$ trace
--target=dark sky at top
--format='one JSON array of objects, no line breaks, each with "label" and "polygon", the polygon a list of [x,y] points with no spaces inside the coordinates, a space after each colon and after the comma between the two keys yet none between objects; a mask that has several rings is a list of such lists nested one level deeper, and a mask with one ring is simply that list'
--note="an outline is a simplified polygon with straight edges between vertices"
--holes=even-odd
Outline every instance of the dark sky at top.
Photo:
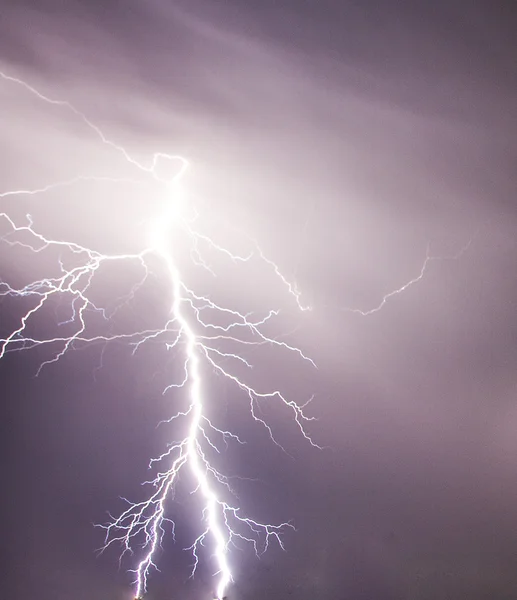
[{"label": "dark sky at top", "polygon": [[[513,599],[517,597],[517,222],[515,162],[517,157],[515,17],[510,2],[410,1],[192,1],[4,2],[0,17],[0,71],[22,78],[53,98],[70,100],[114,139],[142,158],[159,151],[188,155],[194,165],[190,183],[211,214],[223,214],[261,241],[262,246],[297,282],[314,309],[309,315],[290,315],[285,328],[319,366],[309,373],[303,363],[265,364],[265,382],[281,381],[291,393],[314,391],[312,435],[328,449],[319,452],[303,441],[285,413],[272,414],[275,432],[294,458],[283,454],[240,413],[231,392],[215,390],[229,421],[249,435],[250,447],[227,455],[229,470],[261,481],[240,484],[247,511],[273,521],[292,518],[298,531],[285,536],[286,553],[273,549],[259,560],[244,551],[231,555],[237,577],[229,600],[272,598],[370,600]],[[137,363],[127,348],[117,346],[106,352],[103,369],[99,370],[99,347],[74,352],[34,377],[45,351],[8,354],[0,363],[4,459],[2,498],[3,593],[16,600],[127,600],[132,596],[127,562],[119,570],[116,551],[96,556],[103,534],[92,526],[121,509],[119,496],[138,497],[148,461],[168,440],[156,424],[171,410],[153,378],[154,363]],[[0,191],[36,187],[82,174],[120,175],[125,169],[70,114],[37,101],[19,87],[0,80]],[[0,212],[21,215],[30,210],[44,229],[114,252],[130,249],[148,208],[123,203],[132,196],[96,196],[95,188],[49,197],[0,200]],[[195,529],[184,497],[175,513],[183,526],[176,546],[167,543],[150,586],[150,600],[209,599],[212,582],[206,565],[194,581],[187,581],[189,559],[180,549]],[[13,281],[33,268],[1,245],[0,279]],[[386,294],[419,275],[428,246],[433,257],[422,279],[367,317],[347,309],[374,309]],[[20,313],[11,300],[0,303],[1,335]],[[277,302],[258,279],[252,291],[256,302]],[[160,293],[144,298],[141,311],[160,311]],[[241,295],[238,278],[219,285],[232,297]]]}]

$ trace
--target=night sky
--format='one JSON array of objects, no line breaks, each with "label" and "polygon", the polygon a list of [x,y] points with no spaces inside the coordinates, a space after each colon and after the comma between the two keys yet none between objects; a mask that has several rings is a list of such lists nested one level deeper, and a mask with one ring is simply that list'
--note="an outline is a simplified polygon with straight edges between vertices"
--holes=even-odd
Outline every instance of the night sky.
[{"label": "night sky", "polygon": [[[299,287],[312,312],[298,313],[280,288],[260,273],[226,272],[214,281],[191,274],[202,291],[251,309],[282,307],[278,329],[315,361],[318,369],[293,358],[282,361],[262,351],[257,354],[257,380],[301,399],[314,394],[309,431],[322,450],[314,449],[299,433],[288,411],[269,405],[263,409],[285,454],[250,419],[240,395],[219,380],[206,381],[216,415],[246,438],[248,445],[229,449],[220,462],[229,474],[250,478],[236,483],[246,513],[273,522],[292,519],[297,529],[284,537],[286,553],[274,546],[258,561],[250,549],[230,553],[236,583],[229,588],[229,600],[325,598],[331,600],[501,600],[517,598],[517,208],[516,199],[517,117],[516,19],[510,2],[301,0],[204,2],[196,0],[4,1],[0,13],[0,70],[80,109],[112,139],[143,161],[157,151],[184,155],[193,163],[187,182],[209,227],[220,217],[249,233]],[[162,395],[160,386],[175,367],[161,352],[133,356],[126,345],[80,347],[35,376],[49,349],[6,354],[0,362],[2,442],[3,594],[15,600],[130,600],[132,558],[119,565],[117,548],[98,556],[104,533],[94,526],[124,508],[120,497],[140,498],[149,458],[163,451],[169,431],[155,426],[174,411],[174,397]],[[127,177],[135,173],[69,110],[40,101],[19,85],[0,79],[0,192],[34,188],[83,175]],[[0,198],[0,211],[20,219],[30,211],[39,231],[113,253],[134,252],[144,237],[146,220],[156,213],[157,199],[134,186],[87,183],[39,196]],[[173,512],[179,526],[176,546],[167,538],[149,585],[148,600],[211,600],[214,566],[207,554],[194,580],[188,580],[191,557],[181,549],[197,535],[188,492],[179,493]],[[13,284],[39,277],[49,265],[4,244],[0,244],[0,279]],[[156,280],[112,326],[136,328],[166,309],[161,281]],[[15,298],[0,298],[0,337],[13,330],[24,308]],[[101,277],[100,299],[125,289],[135,274],[125,267]],[[34,331],[48,335],[67,312],[64,305],[34,320]],[[420,280],[382,303],[383,297],[419,276],[427,255],[431,257]]]}]

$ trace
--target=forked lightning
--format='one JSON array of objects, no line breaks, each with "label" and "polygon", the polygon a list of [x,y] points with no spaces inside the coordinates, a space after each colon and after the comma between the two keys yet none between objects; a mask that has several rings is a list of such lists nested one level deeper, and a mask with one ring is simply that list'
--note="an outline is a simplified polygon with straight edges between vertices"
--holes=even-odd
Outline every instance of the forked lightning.
[{"label": "forked lightning", "polygon": [[[297,287],[284,276],[276,263],[266,257],[256,243],[250,241],[250,252],[243,257],[220,245],[199,228],[185,182],[189,164],[183,157],[158,153],[146,165],[137,160],[123,147],[112,141],[84,114],[69,102],[50,98],[23,81],[0,72],[5,85],[15,85],[45,102],[71,112],[95,134],[98,140],[123,157],[137,174],[147,176],[157,193],[166,193],[167,201],[161,213],[153,216],[148,228],[147,245],[134,254],[105,254],[70,240],[47,237],[29,215],[21,222],[4,212],[0,212],[4,243],[33,253],[59,257],[46,275],[20,287],[0,280],[0,297],[12,297],[29,306],[20,320],[0,341],[0,359],[5,353],[48,346],[50,356],[40,364],[40,369],[58,361],[70,350],[86,344],[127,343],[137,352],[146,345],[160,346],[165,353],[175,351],[181,356],[182,376],[176,381],[172,375],[163,391],[176,403],[178,398],[173,392],[181,389],[186,400],[185,408],[171,417],[184,432],[180,440],[169,444],[162,454],[149,463],[154,477],[147,485],[148,493],[143,501],[128,502],[126,510],[105,525],[106,534],[104,548],[121,543],[123,554],[137,554],[138,561],[134,568],[136,598],[145,594],[151,571],[157,568],[155,561],[165,533],[175,529],[167,514],[168,501],[172,499],[181,472],[191,473],[192,495],[201,499],[200,530],[188,549],[193,557],[191,576],[195,574],[200,558],[200,548],[206,542],[212,550],[216,581],[216,600],[222,600],[233,578],[229,552],[232,545],[249,544],[257,555],[266,550],[272,539],[282,547],[282,532],[294,526],[288,522],[275,525],[257,521],[244,514],[231,490],[228,477],[218,471],[209,455],[230,444],[244,444],[245,440],[209,418],[210,380],[205,373],[215,373],[235,387],[248,402],[251,418],[266,430],[272,441],[279,446],[270,425],[258,409],[261,400],[276,400],[290,411],[303,437],[317,448],[305,425],[313,418],[304,411],[311,397],[298,402],[276,389],[262,389],[249,382],[246,373],[251,367],[250,350],[264,347],[294,354],[311,368],[316,365],[301,349],[270,333],[280,310],[268,309],[257,315],[221,305],[189,286],[176,257],[186,249],[177,245],[187,243],[193,268],[203,268],[214,275],[208,256],[216,256],[228,261],[228,268],[237,263],[261,262],[284,289],[286,297],[297,311],[306,310]],[[159,328],[113,334],[108,326],[116,311],[100,305],[93,298],[92,289],[104,265],[135,265],[141,273],[127,296],[116,301],[116,307],[131,303],[147,284],[158,262],[168,288],[167,316]],[[76,328],[71,334],[48,337],[31,334],[33,323],[57,300],[69,307],[67,326]],[[117,182],[121,180],[86,175],[52,183],[44,182],[37,188],[0,191],[0,198],[42,194],[63,187],[72,189],[88,180]],[[421,280],[430,262],[437,259],[428,253],[418,276],[383,297],[381,303],[372,310],[344,309],[365,316],[381,310],[388,300]],[[173,177],[165,178],[159,169],[160,161],[174,161],[178,166]],[[180,243],[173,232],[182,231]]]},{"label": "forked lightning", "polygon": [[[155,153],[148,166],[134,159],[124,148],[109,140],[95,124],[69,102],[51,99],[22,80],[0,73],[5,85],[18,85],[43,101],[72,112],[94,132],[101,142],[122,155],[136,170],[148,174],[159,192],[166,190],[168,201],[162,214],[156,215],[148,232],[149,245],[136,254],[108,255],[66,239],[51,239],[39,230],[29,214],[23,222],[16,221],[3,211],[0,216],[4,223],[3,243],[20,247],[38,254],[59,250],[59,264],[52,267],[53,272],[19,288],[4,281],[0,282],[0,295],[24,299],[30,306],[15,327],[0,342],[0,358],[7,352],[48,346],[52,356],[42,362],[40,369],[60,360],[67,351],[87,343],[128,342],[136,352],[145,344],[161,344],[165,353],[174,349],[181,352],[184,376],[178,381],[170,381],[163,393],[170,393],[177,388],[183,389],[187,398],[187,407],[171,417],[183,422],[184,435],[180,441],[171,443],[161,455],[149,463],[155,478],[147,484],[149,492],[145,500],[128,503],[127,509],[106,525],[105,548],[119,542],[126,553],[141,555],[135,567],[135,594],[139,599],[145,592],[164,533],[174,527],[167,518],[167,500],[171,498],[180,472],[189,471],[194,479],[192,493],[202,498],[201,529],[189,547],[193,557],[192,576],[196,571],[203,542],[209,542],[215,563],[216,597],[221,600],[233,577],[229,559],[230,546],[239,542],[251,545],[257,555],[265,550],[273,539],[282,547],[281,533],[293,525],[261,523],[244,515],[231,491],[227,478],[210,463],[208,455],[229,443],[242,444],[246,441],[209,419],[206,409],[209,383],[202,375],[203,366],[225,378],[247,398],[252,418],[265,429],[276,444],[271,427],[257,410],[258,403],[265,399],[277,399],[290,410],[302,434],[310,444],[315,445],[305,427],[310,418],[303,412],[310,397],[300,404],[277,389],[260,389],[246,382],[241,372],[252,367],[247,356],[253,346],[268,346],[296,354],[311,367],[316,365],[300,349],[265,333],[279,314],[279,310],[268,310],[258,316],[221,306],[188,286],[175,259],[175,238],[171,231],[181,229],[188,239],[194,264],[211,270],[202,252],[218,253],[231,262],[264,261],[274,277],[278,277],[296,309],[305,310],[296,287],[282,275],[278,266],[255,245],[248,256],[237,256],[196,229],[196,219],[190,207],[184,181],[189,164],[183,157]],[[143,273],[123,302],[130,302],[146,283],[151,270],[150,263],[157,258],[167,278],[170,298],[169,315],[161,328],[117,334],[98,333],[98,320],[109,323],[110,313],[92,299],[91,289],[103,265],[135,263]],[[56,299],[68,304],[74,332],[65,336],[39,337],[29,333],[32,323]],[[65,181],[42,185],[39,189],[3,191],[0,197],[41,194],[63,186],[73,187],[87,180],[107,180],[86,175]],[[158,173],[160,159],[176,162],[180,166],[168,180]]]}]

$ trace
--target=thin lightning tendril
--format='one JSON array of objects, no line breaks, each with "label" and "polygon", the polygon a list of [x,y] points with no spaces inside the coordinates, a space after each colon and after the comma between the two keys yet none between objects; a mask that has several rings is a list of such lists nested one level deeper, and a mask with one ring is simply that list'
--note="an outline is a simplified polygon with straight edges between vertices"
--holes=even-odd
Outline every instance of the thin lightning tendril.
[{"label": "thin lightning tendril", "polygon": [[[224,377],[247,397],[252,418],[266,429],[273,442],[281,447],[268,423],[256,413],[262,399],[277,399],[290,410],[303,437],[314,446],[319,447],[310,437],[305,425],[313,418],[306,415],[305,408],[310,401],[300,404],[288,398],[279,390],[260,390],[248,384],[235,370],[236,365],[253,367],[240,349],[265,345],[297,354],[301,360],[315,367],[314,362],[297,347],[265,333],[266,327],[280,312],[272,309],[264,315],[255,317],[220,305],[188,287],[175,260],[172,230],[179,227],[189,237],[193,263],[214,273],[203,256],[201,245],[234,262],[263,261],[280,281],[298,309],[304,310],[297,287],[288,281],[274,262],[265,256],[256,243],[252,252],[243,257],[234,254],[194,228],[195,220],[185,214],[186,194],[183,182],[189,163],[180,156],[155,153],[149,166],[137,161],[122,147],[109,140],[99,128],[69,102],[51,99],[23,81],[0,72],[0,77],[7,82],[19,85],[44,102],[69,110],[86,124],[103,143],[119,153],[135,168],[149,175],[168,191],[169,203],[149,230],[149,246],[135,254],[108,255],[71,241],[49,238],[37,231],[30,214],[24,223],[17,222],[3,211],[0,216],[9,231],[3,235],[3,242],[39,254],[54,250],[59,250],[59,273],[18,288],[0,280],[0,297],[23,298],[32,304],[9,334],[0,339],[0,359],[8,352],[45,346],[56,348],[51,357],[41,363],[38,370],[57,362],[70,350],[89,343],[125,342],[131,345],[135,354],[145,344],[160,343],[169,351],[178,348],[183,352],[183,379],[169,383],[163,390],[164,394],[175,388],[186,388],[189,406],[167,421],[183,420],[185,431],[183,439],[168,446],[167,450],[148,464],[156,476],[146,484],[152,489],[146,500],[134,503],[127,501],[129,507],[105,525],[106,537],[102,551],[114,544],[122,544],[122,557],[140,547],[143,554],[133,571],[135,576],[135,594],[139,598],[146,592],[149,575],[156,568],[155,559],[168,525],[174,535],[174,525],[167,516],[167,501],[173,497],[180,472],[189,470],[194,480],[194,490],[202,499],[202,531],[188,549],[193,555],[192,577],[200,561],[199,548],[207,541],[211,542],[217,569],[216,599],[222,598],[232,578],[228,557],[230,545],[240,542],[250,544],[257,555],[265,551],[273,539],[283,548],[282,533],[294,526],[289,522],[273,525],[250,519],[226,498],[234,498],[228,479],[209,462],[208,451],[220,452],[220,443],[246,443],[237,434],[219,427],[208,418],[202,369],[207,368]],[[131,302],[151,273],[150,262],[157,258],[166,272],[171,300],[169,318],[162,328],[126,333],[90,333],[95,316],[107,322],[124,303]],[[143,272],[142,278],[116,307],[110,311],[92,301],[91,288],[101,268],[108,263],[120,264],[135,263]],[[68,299],[71,315],[66,323],[75,326],[75,332],[68,335],[47,337],[30,334],[31,322],[55,299]],[[82,176],[32,189],[1,192],[0,198],[40,194],[90,181],[131,182],[132,180],[103,177]],[[171,180],[158,175],[159,159],[179,162],[180,168]],[[230,342],[237,348],[234,352],[221,350],[220,342]],[[225,326],[209,318],[209,314],[218,314]]]},{"label": "thin lightning tendril", "polygon": [[422,264],[420,271],[417,276],[408,281],[400,287],[393,290],[384,295],[378,305],[373,308],[366,310],[355,308],[344,308],[345,311],[358,314],[364,317],[372,315],[380,311],[392,297],[396,296],[404,292],[414,285],[420,282],[424,277],[430,263],[433,261],[456,260],[460,258],[471,246],[475,236],[473,236],[457,253],[451,256],[435,256],[430,254],[430,246],[428,245],[425,258]]}]

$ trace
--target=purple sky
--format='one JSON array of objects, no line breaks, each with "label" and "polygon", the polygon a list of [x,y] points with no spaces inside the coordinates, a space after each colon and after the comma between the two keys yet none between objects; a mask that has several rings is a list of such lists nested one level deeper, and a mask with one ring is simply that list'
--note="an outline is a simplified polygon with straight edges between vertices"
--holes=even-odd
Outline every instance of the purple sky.
[{"label": "purple sky", "polygon": [[[188,181],[210,219],[220,214],[260,241],[262,248],[298,283],[313,312],[286,315],[285,332],[317,362],[317,372],[295,361],[278,365],[265,355],[259,376],[272,385],[280,380],[292,394],[314,392],[312,435],[329,450],[317,451],[301,438],[285,412],[271,413],[276,434],[294,458],[282,454],[246,417],[233,393],[215,382],[215,392],[230,422],[249,437],[249,446],[226,456],[228,470],[260,481],[239,484],[246,511],[274,521],[292,518],[298,531],[285,536],[286,554],[274,548],[259,561],[248,551],[231,554],[237,579],[229,600],[323,597],[332,600],[500,600],[517,598],[517,304],[516,120],[515,18],[503,2],[418,1],[210,2],[189,1],[6,2],[0,20],[0,71],[23,79],[51,97],[69,100],[142,161],[156,151],[186,155],[194,164]],[[137,497],[148,460],[168,441],[156,425],[170,410],[153,376],[154,356],[136,364],[127,348],[117,346],[106,352],[104,368],[96,373],[100,348],[77,351],[34,377],[44,351],[9,354],[0,363],[5,448],[3,548],[8,550],[3,591],[11,598],[130,600],[130,579],[112,551],[96,557],[103,533],[91,525],[120,510],[119,496]],[[132,172],[73,116],[0,79],[0,191],[35,187],[81,175],[128,177]],[[139,200],[135,190],[84,185],[62,194],[0,200],[0,211],[20,217],[30,210],[40,230],[113,252],[133,251],[143,239],[142,220],[154,214],[156,199]],[[201,566],[197,579],[187,582],[189,557],[180,550],[195,528],[184,500],[175,513],[182,524],[177,546],[167,543],[150,586],[149,600],[209,600],[212,583],[210,566]],[[248,302],[276,304],[279,292],[257,277],[251,289],[230,273],[216,285],[216,294]],[[41,267],[1,245],[1,280],[21,281]],[[367,317],[350,310],[374,310],[384,296],[419,275],[428,246],[433,257],[422,279]],[[142,299],[135,321],[161,309],[159,287]],[[0,303],[1,336],[20,313],[14,301]],[[44,331],[54,325],[47,317],[37,324]]]}]

